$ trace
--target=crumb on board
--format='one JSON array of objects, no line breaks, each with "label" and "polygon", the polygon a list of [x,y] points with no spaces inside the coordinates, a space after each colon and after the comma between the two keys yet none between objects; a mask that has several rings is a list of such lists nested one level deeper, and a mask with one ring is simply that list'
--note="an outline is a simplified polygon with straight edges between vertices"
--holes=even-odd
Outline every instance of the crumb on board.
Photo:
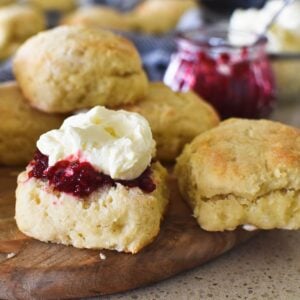
[{"label": "crumb on board", "polygon": [[99,256],[101,260],[105,260],[106,259],[106,255],[104,255],[104,254],[100,252]]},{"label": "crumb on board", "polygon": [[12,257],[16,256],[16,253],[10,253],[8,254],[7,255],[7,259],[14,258]]},{"label": "crumb on board", "polygon": [[258,229],[256,226],[249,224],[245,224],[244,226],[243,224],[243,229],[247,231],[254,231]]}]

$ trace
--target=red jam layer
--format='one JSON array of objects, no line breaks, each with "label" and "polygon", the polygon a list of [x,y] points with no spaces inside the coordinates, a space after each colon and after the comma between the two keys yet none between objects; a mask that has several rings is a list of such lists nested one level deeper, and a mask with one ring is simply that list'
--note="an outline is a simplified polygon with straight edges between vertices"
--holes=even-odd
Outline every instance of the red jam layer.
[{"label": "red jam layer", "polygon": [[155,190],[156,186],[151,178],[151,170],[149,166],[138,178],[131,180],[114,180],[109,176],[95,170],[91,164],[87,162],[73,161],[63,160],[58,162],[53,166],[49,167],[48,162],[48,156],[44,155],[38,150],[37,150],[30,164],[32,168],[29,173],[29,177],[32,178],[32,177],[48,181],[50,185],[54,187],[55,190],[73,195],[79,197],[84,197],[88,196],[93,192],[100,188],[105,186],[112,187],[119,183],[130,188],[137,187],[147,193],[151,193]]}]

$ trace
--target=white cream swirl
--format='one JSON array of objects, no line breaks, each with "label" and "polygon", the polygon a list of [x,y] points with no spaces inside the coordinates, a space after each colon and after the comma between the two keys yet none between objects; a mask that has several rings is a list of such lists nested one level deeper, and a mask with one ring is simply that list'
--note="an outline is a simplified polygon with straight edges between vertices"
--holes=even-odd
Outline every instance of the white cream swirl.
[{"label": "white cream swirl", "polygon": [[152,157],[155,153],[155,144],[149,124],[145,118],[136,113],[127,112],[123,110],[113,111],[100,106],[97,106],[85,113],[81,113],[67,118],[59,129],[50,131],[42,135],[37,142],[38,149],[45,155],[49,155],[49,166],[53,165],[58,161],[65,159],[76,159],[89,162],[93,167],[114,179],[130,180],[139,177],[151,162]]}]

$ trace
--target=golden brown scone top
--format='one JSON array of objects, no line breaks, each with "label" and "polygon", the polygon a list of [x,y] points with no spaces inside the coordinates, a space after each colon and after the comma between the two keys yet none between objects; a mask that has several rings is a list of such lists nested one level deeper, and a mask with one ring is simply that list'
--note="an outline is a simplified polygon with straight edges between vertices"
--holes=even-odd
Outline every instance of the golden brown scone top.
[{"label": "golden brown scone top", "polygon": [[46,21],[44,16],[41,12],[34,8],[28,6],[20,5],[9,5],[0,7],[0,59],[4,59],[12,55],[15,51],[25,40],[43,30],[46,28]]},{"label": "golden brown scone top", "polygon": [[196,7],[196,2],[193,0],[146,0],[136,7],[132,12],[128,14],[128,20],[131,24],[132,30],[139,31],[145,33],[157,35],[166,33],[175,28],[176,25],[182,15],[189,9]]},{"label": "golden brown scone top", "polygon": [[[192,192],[201,191],[202,197],[210,198],[215,196],[230,195],[252,199],[275,190],[286,189],[300,189],[300,132],[298,129],[272,121],[262,120],[231,119],[221,123],[218,127],[204,133],[194,139],[192,143],[186,146],[182,154],[178,159],[176,171],[179,175],[184,170],[189,173],[189,180],[193,181],[186,185],[198,187],[193,191],[187,191],[187,193]],[[192,199],[194,195],[190,195]]]},{"label": "golden brown scone top", "polygon": [[64,120],[64,116],[47,114],[36,110],[32,108],[22,94],[16,82],[9,82],[0,84],[0,149],[0,165],[24,165],[32,159],[36,146],[36,142],[40,135],[52,129],[58,128]]},{"label": "golden brown scone top", "polygon": [[185,144],[191,142],[193,138],[207,130],[211,129],[212,127],[217,126],[219,122],[219,118],[216,112],[211,105],[207,103],[198,96],[192,91],[184,93],[180,92],[174,92],[167,86],[159,82],[154,83],[150,83],[149,91],[146,97],[134,105],[126,106],[125,109],[139,113],[145,117],[149,122],[155,139],[157,144],[157,158],[166,161],[172,161],[180,154]]},{"label": "golden brown scone top", "polygon": [[143,97],[147,91],[147,80],[141,65],[141,60],[137,51],[131,42],[111,32],[96,28],[80,26],[61,26],[54,29],[46,31],[35,36],[22,45],[16,54],[13,63],[13,70],[23,92],[33,106],[48,112],[71,112],[83,108],[88,108],[97,105],[105,105],[109,107],[114,107],[123,103],[132,103]]},{"label": "golden brown scone top", "polygon": [[126,31],[129,29],[129,26],[126,18],[121,13],[114,9],[106,6],[102,6],[98,5],[98,6],[83,7],[78,9],[72,13],[68,15],[62,19],[61,24],[70,25],[78,25],[93,26],[102,28],[119,30]]}]

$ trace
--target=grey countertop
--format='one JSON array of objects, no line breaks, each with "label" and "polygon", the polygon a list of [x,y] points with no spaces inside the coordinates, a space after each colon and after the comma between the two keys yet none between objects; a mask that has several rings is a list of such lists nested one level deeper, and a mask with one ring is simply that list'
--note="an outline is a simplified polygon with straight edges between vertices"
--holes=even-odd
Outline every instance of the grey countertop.
[{"label": "grey countertop", "polygon": [[208,263],[193,270],[148,287],[139,289],[126,293],[102,298],[111,300],[120,299],[137,299],[141,300],[158,299],[210,299],[214,300],[233,299],[255,299],[300,300],[300,231],[296,232],[284,231],[271,231],[261,233],[256,237],[235,249]]},{"label": "grey countertop", "polygon": [[[121,299],[137,299],[142,300],[147,299],[211,299],[215,300],[232,299],[257,299],[300,300],[300,231],[286,231],[274,230],[276,231],[263,232],[251,240],[216,259],[202,266],[159,283],[150,286],[125,293],[101,298],[110,300]],[[300,127],[300,98],[299,104],[279,106],[271,118]]]}]

